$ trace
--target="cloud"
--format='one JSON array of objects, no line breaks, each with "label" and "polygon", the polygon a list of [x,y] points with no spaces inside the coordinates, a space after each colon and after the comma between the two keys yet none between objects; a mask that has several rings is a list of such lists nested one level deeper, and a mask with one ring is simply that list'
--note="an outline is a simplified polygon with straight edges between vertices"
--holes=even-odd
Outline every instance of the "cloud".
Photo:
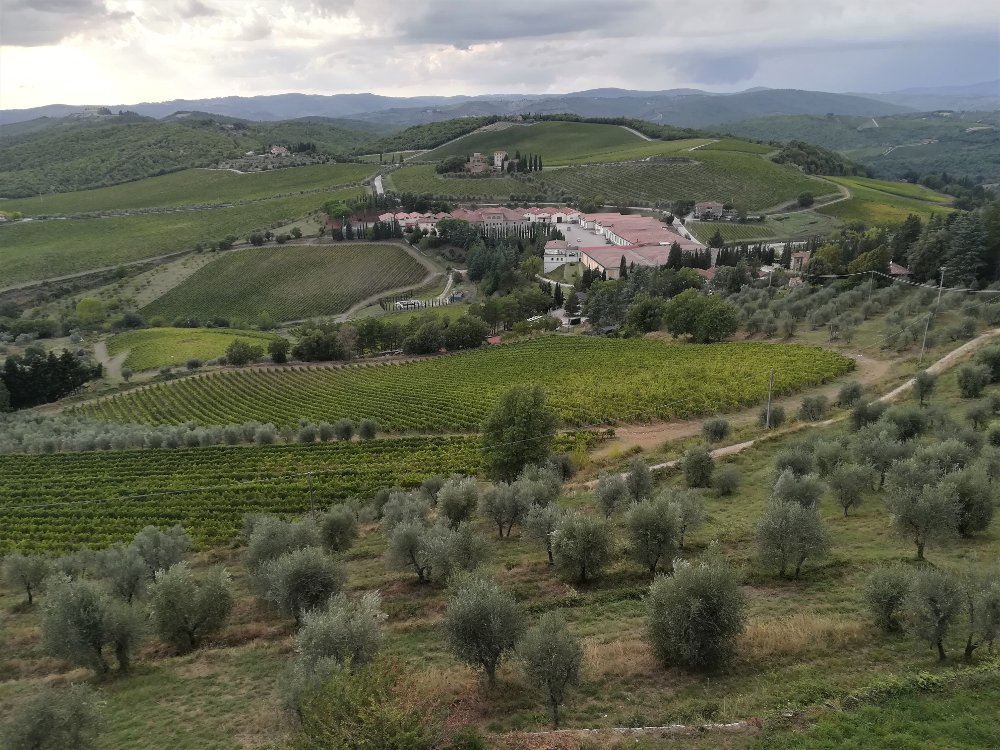
[{"label": "cloud", "polygon": [[2,12],[3,32],[0,38],[4,46],[37,46],[54,44],[70,36],[125,22],[134,15],[129,11],[109,9],[103,0],[14,0],[5,4]]}]

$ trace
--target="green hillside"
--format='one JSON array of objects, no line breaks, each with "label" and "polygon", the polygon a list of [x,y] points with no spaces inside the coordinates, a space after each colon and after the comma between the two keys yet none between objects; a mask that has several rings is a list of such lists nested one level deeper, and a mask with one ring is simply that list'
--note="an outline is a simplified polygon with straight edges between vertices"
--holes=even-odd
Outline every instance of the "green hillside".
[{"label": "green hillside", "polygon": [[0,263],[3,285],[46,279],[153,257],[192,248],[198,243],[212,243],[231,235],[242,237],[252,231],[291,222],[319,209],[323,202],[332,199],[350,200],[362,194],[362,189],[354,188],[329,193],[321,192],[268,200],[242,206],[122,217],[21,222],[0,227]]},{"label": "green hillside", "polygon": [[376,169],[371,165],[348,163],[342,164],[306,166],[244,174],[226,170],[192,169],[105,188],[69,193],[43,195],[0,203],[5,210],[22,212],[26,215],[67,215],[79,213],[160,207],[221,204],[234,201],[258,200],[285,194],[332,188],[359,181],[373,174]]},{"label": "green hillside", "polygon": [[553,165],[584,162],[598,155],[642,145],[645,140],[620,126],[570,122],[536,122],[523,124],[513,123],[499,123],[492,129],[467,136],[423,155],[422,160],[441,160],[450,156],[481,152],[491,154],[496,150],[506,150],[513,159],[514,153],[540,155],[545,165]]},{"label": "green hillside", "polygon": [[926,220],[933,214],[950,212],[951,197],[915,185],[860,178],[830,177],[829,179],[849,189],[852,195],[850,199],[819,208],[817,212],[846,221],[861,221],[870,225],[900,223],[910,214],[915,214]]},{"label": "green hillside", "polygon": [[220,328],[207,329],[195,328],[150,328],[131,331],[113,336],[107,342],[108,353],[113,356],[128,351],[124,365],[136,371],[172,366],[180,366],[192,359],[209,360],[223,355],[230,344],[236,340],[242,340],[265,349],[275,335],[256,331],[236,330]]},{"label": "green hillside", "polygon": [[947,172],[955,176],[981,177],[988,182],[1000,181],[1000,112],[958,112],[940,114],[924,112],[871,118],[844,116],[777,116],[752,119],[721,126],[726,133],[762,140],[783,142],[801,140],[831,149],[888,177],[900,178],[911,171],[921,174]]},{"label": "green hillside", "polygon": [[264,313],[276,321],[282,321],[342,313],[362,299],[391,289],[421,284],[429,272],[398,245],[345,245],[335,244],[264,247],[225,253],[142,310],[147,318],[162,317],[168,322],[177,317],[192,317],[203,320],[215,317],[236,318],[253,323]]}]

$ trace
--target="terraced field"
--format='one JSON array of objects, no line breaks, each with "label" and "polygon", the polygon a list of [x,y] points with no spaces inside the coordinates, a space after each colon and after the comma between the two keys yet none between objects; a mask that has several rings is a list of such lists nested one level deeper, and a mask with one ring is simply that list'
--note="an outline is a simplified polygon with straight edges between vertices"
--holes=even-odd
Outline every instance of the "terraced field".
[{"label": "terraced field", "polygon": [[4,210],[23,212],[26,216],[41,215],[66,215],[90,212],[181,206],[216,205],[237,201],[259,200],[298,192],[327,190],[360,181],[374,173],[374,167],[362,164],[345,163],[281,169],[258,173],[242,174],[227,170],[191,169],[111,187],[69,193],[55,194],[4,202]]},{"label": "terraced field", "polygon": [[373,418],[388,432],[476,430],[504,390],[515,384],[540,383],[565,423],[573,425],[685,417],[730,410],[760,401],[767,393],[768,368],[776,368],[776,391],[785,393],[841,375],[854,367],[850,359],[818,348],[750,343],[695,345],[583,337],[549,336],[508,345],[400,365],[250,369],[207,374],[123,394],[78,408],[74,413],[104,419],[152,424],[182,424],[192,421],[207,425],[259,421],[292,426],[301,419],[322,420]]},{"label": "terraced field", "polygon": [[352,200],[363,194],[363,189],[351,188],[333,192],[320,192],[268,200],[242,206],[123,217],[19,222],[0,227],[0,286],[50,278],[144,259],[192,248],[198,243],[211,243],[232,235],[243,237],[249,232],[291,222],[317,210],[327,200]]},{"label": "terraced field", "polygon": [[860,178],[832,177],[828,179],[848,188],[853,196],[849,199],[816,210],[820,213],[835,217],[845,222],[860,221],[872,225],[902,222],[910,214],[916,214],[925,220],[934,214],[951,212],[952,197],[916,185]]},{"label": "terraced field", "polygon": [[308,472],[313,472],[314,499],[319,508],[351,496],[366,497],[382,486],[417,486],[428,474],[474,473],[479,465],[479,444],[477,440],[454,438],[410,438],[406,439],[256,447],[238,446],[38,455],[0,455],[0,553],[13,550],[57,552],[82,546],[102,547],[128,539],[148,524],[169,526],[179,522],[202,547],[231,542],[247,513],[299,514],[310,508]]},{"label": "terraced field", "polygon": [[534,195],[538,188],[525,181],[511,177],[490,177],[470,178],[448,177],[437,174],[432,165],[414,165],[404,167],[391,173],[385,180],[386,188],[397,192],[423,194],[467,200],[487,199],[509,201],[512,195]]},{"label": "terraced field", "polygon": [[161,317],[167,321],[180,317],[193,317],[203,320],[217,316],[253,323],[264,313],[276,322],[343,313],[360,300],[390,289],[420,284],[428,274],[427,270],[398,245],[355,244],[334,245],[288,245],[273,247],[250,248],[226,253],[197,271],[183,282],[141,310],[147,318]]},{"label": "terraced field", "polygon": [[562,195],[580,197],[602,197],[608,204],[663,203],[675,200],[722,200],[751,211],[759,211],[792,201],[805,191],[818,196],[833,192],[828,183],[805,175],[792,168],[775,164],[759,156],[735,151],[714,151],[704,148],[684,154],[685,161],[660,163],[651,162],[573,167],[544,171],[533,178]]},{"label": "terraced field", "polygon": [[266,349],[268,342],[275,338],[274,334],[252,331],[211,328],[151,328],[132,331],[112,336],[107,343],[108,353],[115,356],[125,351],[129,352],[124,365],[136,371],[183,365],[191,359],[207,360],[220,357],[234,340],[243,340]]}]

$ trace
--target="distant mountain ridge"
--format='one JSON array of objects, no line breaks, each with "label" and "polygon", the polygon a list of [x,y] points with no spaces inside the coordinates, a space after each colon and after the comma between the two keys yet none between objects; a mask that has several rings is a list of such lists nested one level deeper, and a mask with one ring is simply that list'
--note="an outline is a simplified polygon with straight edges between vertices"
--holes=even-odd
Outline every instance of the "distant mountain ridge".
[{"label": "distant mountain ridge", "polygon": [[782,115],[842,115],[875,116],[946,107],[947,103],[962,104],[964,109],[995,109],[1000,107],[1000,81],[969,85],[907,90],[880,94],[836,93],[790,89],[756,88],[734,93],[716,93],[687,88],[656,91],[600,88],[562,94],[493,94],[483,95],[395,97],[366,93],[323,95],[293,93],[247,97],[235,96],[206,99],[188,99],[120,105],[73,105],[55,104],[20,110],[0,110],[0,126],[44,117],[59,118],[105,106],[114,111],[127,110],[160,120],[180,112],[199,112],[257,122],[317,117],[354,120],[398,126],[405,126],[461,117],[566,112],[588,117],[628,117],[684,127],[702,127],[763,116]]}]

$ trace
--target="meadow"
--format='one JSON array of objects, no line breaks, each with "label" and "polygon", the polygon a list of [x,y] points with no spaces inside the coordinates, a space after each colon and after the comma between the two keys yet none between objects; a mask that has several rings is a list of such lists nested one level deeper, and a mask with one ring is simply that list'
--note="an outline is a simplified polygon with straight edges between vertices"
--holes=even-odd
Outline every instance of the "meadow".
[{"label": "meadow", "polygon": [[189,360],[196,359],[204,362],[221,356],[233,341],[242,340],[265,349],[275,335],[256,331],[211,328],[151,328],[131,331],[110,337],[107,342],[107,350],[112,357],[126,351],[130,352],[123,364],[135,371],[186,365]]},{"label": "meadow", "polygon": [[345,163],[270,170],[265,172],[242,174],[227,170],[211,169],[191,169],[110,187],[60,194],[46,194],[26,199],[3,201],[4,210],[23,212],[26,216],[45,215],[68,215],[93,212],[166,207],[218,205],[232,202],[260,200],[293,193],[322,191],[357,182],[373,174],[373,168],[364,164]]},{"label": "meadow", "polygon": [[207,374],[118,395],[79,407],[77,414],[103,419],[150,424],[182,424],[191,421],[209,425],[258,421],[290,426],[302,419],[333,421],[340,418],[375,419],[384,431],[476,431],[503,391],[515,384],[540,383],[564,422],[573,425],[620,421],[634,422],[723,412],[760,401],[767,393],[768,369],[776,368],[775,392],[786,393],[848,373],[854,362],[838,354],[810,347],[751,343],[676,345],[647,340],[627,340],[553,335],[446,357],[401,364],[248,369]]},{"label": "meadow", "polygon": [[327,193],[320,192],[262,201],[243,206],[122,217],[18,222],[0,227],[0,287],[26,282],[53,278],[146,259],[193,248],[197,243],[210,244],[231,235],[241,237],[250,232],[284,224],[316,211],[326,200],[351,200],[363,194],[363,188],[352,188]]},{"label": "meadow", "polygon": [[308,472],[312,473],[313,501],[322,508],[352,496],[366,497],[382,486],[416,486],[430,473],[476,472],[479,464],[478,441],[461,438],[408,438],[357,442],[154,449],[44,455],[0,455],[0,553],[13,549],[58,552],[85,546],[100,547],[128,539],[147,525],[183,525],[201,547],[228,544],[236,535],[246,513],[300,514],[311,507]]},{"label": "meadow", "polygon": [[427,194],[455,199],[507,201],[513,196],[533,195],[538,192],[538,188],[523,180],[512,177],[492,177],[470,178],[448,177],[437,174],[432,165],[419,164],[400,168],[390,173],[383,181],[387,190],[404,193]]},{"label": "meadow", "polygon": [[738,208],[753,211],[770,209],[794,200],[803,192],[811,192],[816,196],[832,193],[832,188],[827,183],[805,175],[793,168],[778,165],[757,155],[732,151],[715,151],[703,148],[684,154],[685,160],[678,162],[639,162],[624,164],[569,167],[544,171],[534,176],[535,180],[561,195],[603,198],[606,203],[632,205],[637,201],[646,204],[654,204],[677,200],[717,200],[732,203]]},{"label": "meadow", "polygon": [[400,246],[369,244],[325,244],[321,245],[289,245],[243,249],[224,253],[141,310],[147,318],[159,317],[168,321],[178,317],[192,317],[204,320],[214,316],[253,322],[265,314],[277,322],[344,313],[354,304],[368,297],[396,288],[418,285],[429,275],[427,269]]},{"label": "meadow", "polygon": [[733,243],[762,240],[777,241],[803,239],[816,236],[825,236],[842,224],[837,219],[811,211],[802,211],[793,213],[770,215],[762,222],[752,222],[744,224],[725,222],[688,222],[686,226],[701,242],[707,243],[717,230],[721,233],[725,241]]},{"label": "meadow", "polygon": [[870,225],[879,225],[903,222],[909,214],[915,214],[925,221],[935,214],[950,212],[951,197],[914,185],[861,178],[832,177],[828,179],[849,189],[852,195],[850,199],[815,209],[820,213],[837,218],[845,222],[860,221]]}]

